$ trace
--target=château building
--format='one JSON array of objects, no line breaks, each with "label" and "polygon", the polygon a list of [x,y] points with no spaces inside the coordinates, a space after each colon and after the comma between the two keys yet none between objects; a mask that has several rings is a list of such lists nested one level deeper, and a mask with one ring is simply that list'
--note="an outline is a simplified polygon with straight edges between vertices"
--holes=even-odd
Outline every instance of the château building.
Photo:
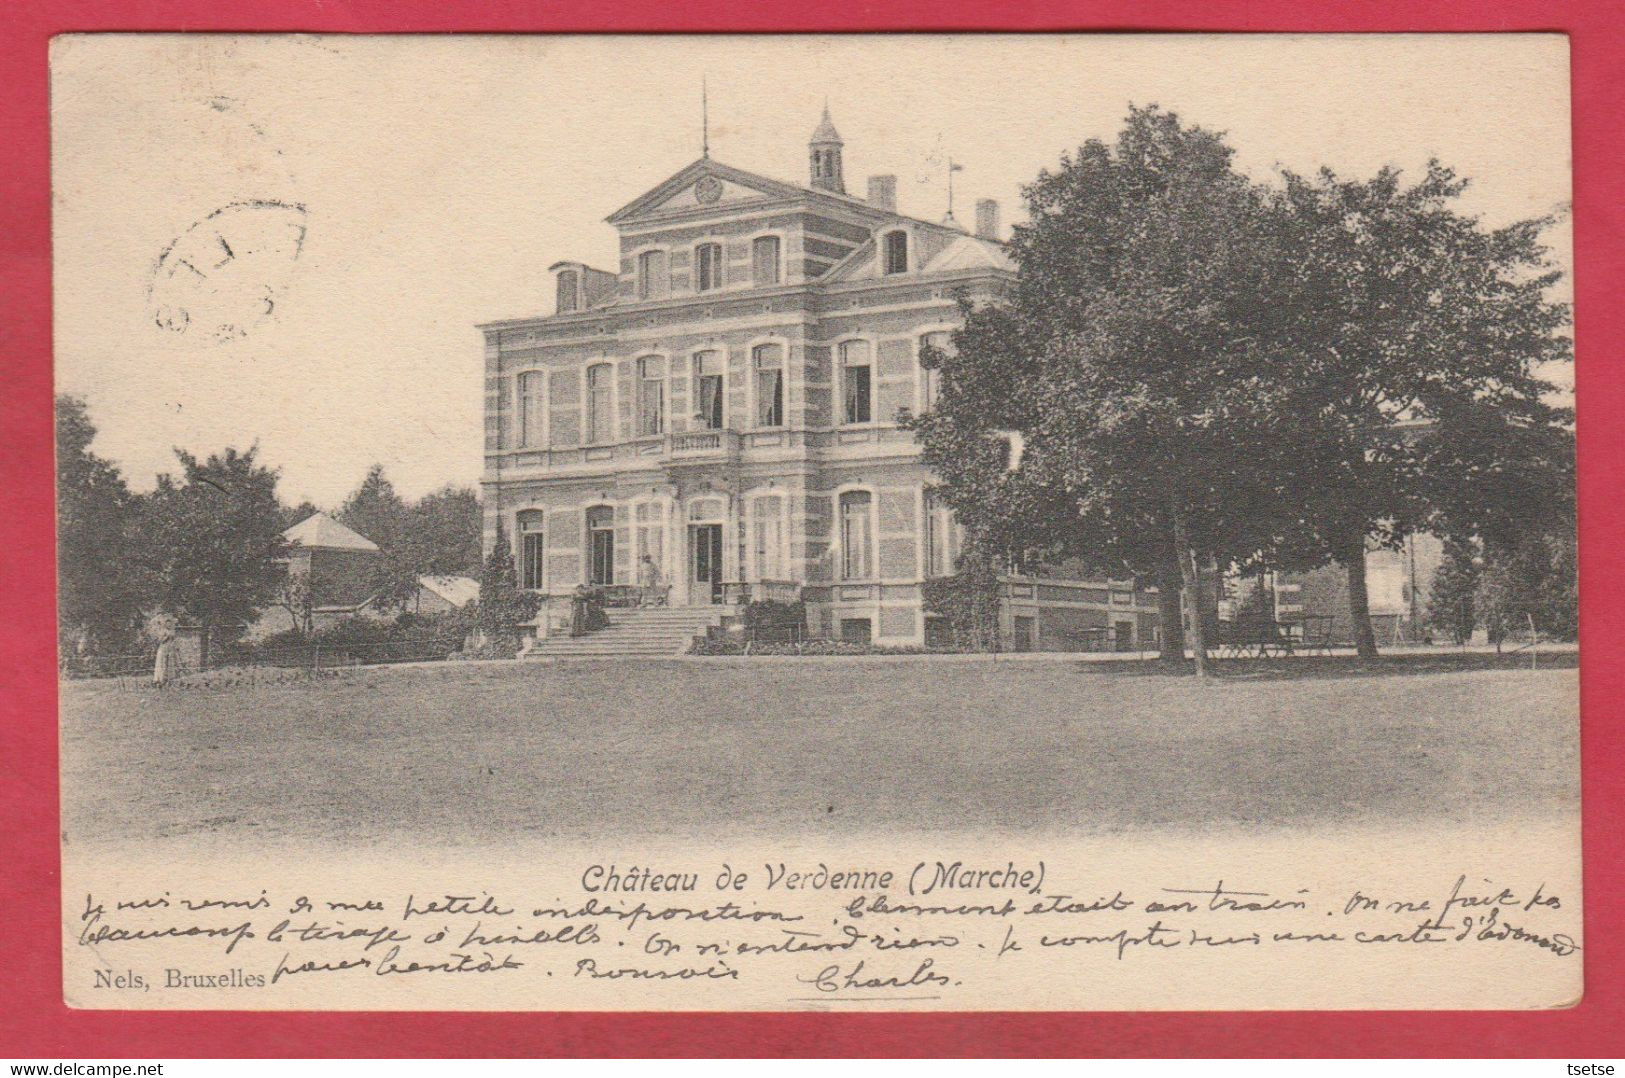
[{"label": "ch\u00e2teau building", "polygon": [[[931,635],[921,596],[921,581],[953,571],[961,537],[901,416],[933,407],[939,373],[920,366],[922,346],[948,347],[961,296],[987,302],[1012,284],[1016,271],[1000,239],[999,205],[978,201],[973,230],[899,213],[895,176],[871,176],[863,198],[848,192],[840,137],[826,109],[808,145],[808,183],[795,185],[741,170],[704,156],[607,217],[619,235],[620,264],[607,269],[567,260],[553,265],[554,313],[485,324],[485,528],[488,550],[501,526],[512,545],[521,586],[547,597],[538,631],[557,634],[567,622],[569,595],[583,583],[614,589],[643,582],[645,557],[669,586],[672,607],[730,606],[752,598],[803,599],[812,634],[880,644],[921,644]],[[1128,583],[1009,581],[1006,628],[1015,647],[1078,647],[1082,632],[1126,647],[1151,638],[1156,603]]]}]

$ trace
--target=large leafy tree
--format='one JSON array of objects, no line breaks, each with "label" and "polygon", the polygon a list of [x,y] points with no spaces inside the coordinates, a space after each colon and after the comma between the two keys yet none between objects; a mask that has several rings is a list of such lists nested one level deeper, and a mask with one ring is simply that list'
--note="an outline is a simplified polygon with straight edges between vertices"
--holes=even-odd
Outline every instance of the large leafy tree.
[{"label": "large leafy tree", "polygon": [[155,599],[162,610],[198,624],[203,631],[204,663],[208,662],[215,642],[231,637],[276,598],[285,578],[282,510],[276,495],[277,473],[257,463],[257,447],[240,452],[229,448],[204,460],[177,449],[181,474],[159,476],[155,490],[143,500],[140,518],[141,548],[135,553],[151,582]]},{"label": "large leafy tree", "polygon": [[[1549,510],[1562,501],[1561,450],[1566,413],[1545,403],[1553,387],[1537,375],[1543,364],[1568,357],[1567,309],[1548,298],[1557,275],[1539,238],[1551,220],[1542,217],[1491,230],[1456,206],[1467,183],[1439,163],[1430,163],[1424,177],[1408,186],[1398,172],[1387,168],[1368,180],[1346,180],[1326,169],[1310,178],[1288,173],[1272,200],[1273,254],[1281,260],[1270,302],[1280,317],[1282,361],[1272,376],[1281,389],[1279,434],[1296,452],[1283,463],[1299,477],[1285,485],[1306,524],[1275,544],[1276,562],[1313,564],[1335,559],[1346,568],[1351,617],[1361,655],[1376,655],[1364,577],[1367,542],[1397,546],[1409,532],[1431,524],[1468,537],[1504,525],[1509,504]],[[1539,488],[1538,504],[1522,501]]]},{"label": "large leafy tree", "polygon": [[471,488],[448,486],[420,498],[409,509],[410,530],[404,545],[418,574],[478,576],[481,570],[482,520],[478,497]]},{"label": "large leafy tree", "polygon": [[[1205,568],[1253,561],[1284,529],[1280,460],[1286,449],[1275,435],[1280,392],[1267,376],[1276,344],[1270,275],[1279,267],[1261,193],[1231,167],[1232,152],[1220,136],[1154,107],[1132,110],[1115,144],[1091,140],[1024,190],[1031,223],[1016,228],[1010,249],[1021,274],[1009,300],[969,312],[945,369],[938,407],[915,421],[928,461],[945,478],[945,494],[973,534],[996,542],[1053,544],[1105,567],[1120,565],[1183,588],[1188,609],[1206,613]],[[1002,429],[1020,431],[1025,448],[1019,470],[1005,473],[1001,449],[988,435]],[[1190,625],[1198,675],[1207,673],[1204,615]]]},{"label": "large leafy tree", "polygon": [[59,624],[63,649],[114,650],[131,646],[141,624],[144,598],[139,575],[130,572],[126,557],[136,502],[116,466],[89,450],[96,434],[83,399],[59,394],[55,401],[58,535],[58,584]]},{"label": "large leafy tree", "polygon": [[409,506],[399,495],[380,464],[373,464],[356,490],[349,495],[338,511],[337,518],[343,524],[376,543],[382,551],[369,572],[367,587],[381,607],[403,607],[416,593],[418,572],[413,553],[413,523]]},{"label": "large leafy tree", "polygon": [[1433,627],[1447,632],[1457,645],[1465,644],[1471,637],[1477,622],[1475,600],[1480,584],[1481,571],[1476,546],[1472,541],[1452,538],[1445,541],[1443,559],[1436,570],[1429,588],[1429,623]]},{"label": "large leafy tree", "polygon": [[399,495],[379,464],[373,466],[338,511],[338,520],[378,544],[382,552],[368,580],[370,590],[384,606],[405,607],[417,593],[419,577],[426,575],[478,575],[481,571],[481,514],[477,496],[470,488],[447,486],[410,504]]}]

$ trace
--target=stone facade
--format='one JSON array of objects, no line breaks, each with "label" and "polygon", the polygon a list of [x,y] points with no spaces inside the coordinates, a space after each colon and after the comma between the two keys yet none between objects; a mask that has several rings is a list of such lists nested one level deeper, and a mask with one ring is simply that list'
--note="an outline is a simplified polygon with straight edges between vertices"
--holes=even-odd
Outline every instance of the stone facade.
[{"label": "stone facade", "polygon": [[[643,585],[654,564],[674,606],[800,595],[808,604],[810,633],[892,645],[925,641],[920,584],[928,576],[952,571],[960,536],[945,510],[935,506],[919,446],[898,419],[930,406],[934,374],[919,366],[922,343],[958,324],[958,299],[991,300],[1014,281],[1014,269],[997,235],[970,235],[954,222],[932,223],[896,213],[892,183],[870,183],[875,202],[846,195],[839,153],[828,155],[833,129],[826,116],[815,137],[810,186],[785,184],[702,158],[607,219],[620,233],[620,264],[614,272],[567,261],[555,265],[554,314],[485,324],[485,531],[488,550],[500,526],[513,544],[521,585],[549,597],[541,629],[562,625],[569,594],[580,585]],[[996,211],[978,215],[996,230]]]}]

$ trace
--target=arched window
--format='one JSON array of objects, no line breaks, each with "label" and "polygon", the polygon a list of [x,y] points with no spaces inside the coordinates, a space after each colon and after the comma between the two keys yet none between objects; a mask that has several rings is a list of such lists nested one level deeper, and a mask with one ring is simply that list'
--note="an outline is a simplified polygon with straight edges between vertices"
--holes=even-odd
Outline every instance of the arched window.
[{"label": "arched window", "polygon": [[538,447],[544,445],[544,422],[546,406],[544,371],[529,371],[518,375],[518,421],[520,440],[521,447]]},{"label": "arched window", "polygon": [[613,366],[608,363],[599,363],[588,367],[586,374],[587,387],[586,398],[587,409],[586,426],[586,440],[589,445],[613,440],[613,405],[612,396]]},{"label": "arched window", "polygon": [[780,344],[764,344],[754,347],[752,354],[756,395],[756,426],[761,427],[778,427],[784,424],[784,350]]},{"label": "arched window", "polygon": [[557,275],[557,294],[556,311],[561,314],[578,310],[579,286],[579,276],[576,270],[562,270]]},{"label": "arched window", "polygon": [[666,257],[664,251],[655,250],[643,252],[638,258],[637,296],[641,300],[659,298],[665,296],[669,287],[669,277],[666,270]]},{"label": "arched window", "polygon": [[780,242],[778,236],[764,236],[755,238],[752,242],[752,283],[757,286],[774,285],[780,283]]},{"label": "arched window", "polygon": [[[951,334],[947,331],[936,331],[923,334],[919,341],[919,352],[921,363],[921,411],[929,411],[933,409],[940,394],[942,361],[951,354]],[[933,353],[936,366],[926,367],[924,363],[928,349]]]},{"label": "arched window", "polygon": [[872,495],[866,491],[849,491],[839,496],[839,520],[841,551],[841,578],[845,580],[865,580],[872,575],[872,542],[871,515]]},{"label": "arched window", "polygon": [[695,248],[695,278],[697,291],[707,291],[720,288],[723,280],[723,249],[719,243],[702,243]]},{"label": "arched window", "polygon": [[663,579],[665,572],[665,555],[664,544],[665,530],[663,506],[656,502],[644,502],[637,505],[635,511],[635,533],[639,571],[639,582],[651,587],[654,581],[643,579],[647,573],[642,560],[646,557]]},{"label": "arched window", "polygon": [[884,251],[883,272],[888,275],[908,272],[908,240],[907,233],[901,230],[895,230],[885,234],[883,244]]},{"label": "arched window", "polygon": [[615,584],[615,550],[614,509],[609,506],[596,506],[586,510],[589,556],[589,574],[588,583],[598,586],[609,586]]},{"label": "arched window", "polygon": [[720,353],[714,350],[696,352],[693,357],[693,392],[696,420],[700,428],[711,430],[721,429],[724,424],[724,376]]},{"label": "arched window", "polygon": [[519,545],[519,584],[522,589],[536,591],[545,590],[543,515],[541,510],[525,510],[518,513],[517,526]]},{"label": "arched window", "polygon": [[784,527],[783,498],[777,494],[759,496],[752,499],[750,506],[751,538],[751,563],[756,581],[780,581],[786,579],[783,549],[785,532]]},{"label": "arched window", "polygon": [[842,410],[842,422],[846,424],[870,423],[872,415],[872,360],[870,344],[865,340],[845,341],[840,347],[840,361],[843,405]]},{"label": "arched window", "polygon": [[657,356],[643,357],[638,362],[638,432],[640,436],[658,435],[664,433],[665,385],[665,361]]}]

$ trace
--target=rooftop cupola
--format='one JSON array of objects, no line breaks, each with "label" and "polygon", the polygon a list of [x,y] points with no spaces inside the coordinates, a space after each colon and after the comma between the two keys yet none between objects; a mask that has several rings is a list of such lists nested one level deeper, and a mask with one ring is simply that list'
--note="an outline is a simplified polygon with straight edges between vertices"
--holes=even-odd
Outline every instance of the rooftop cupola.
[{"label": "rooftop cupola", "polygon": [[810,185],[814,188],[845,194],[842,163],[842,141],[832,122],[827,102],[821,120],[809,143]]}]

